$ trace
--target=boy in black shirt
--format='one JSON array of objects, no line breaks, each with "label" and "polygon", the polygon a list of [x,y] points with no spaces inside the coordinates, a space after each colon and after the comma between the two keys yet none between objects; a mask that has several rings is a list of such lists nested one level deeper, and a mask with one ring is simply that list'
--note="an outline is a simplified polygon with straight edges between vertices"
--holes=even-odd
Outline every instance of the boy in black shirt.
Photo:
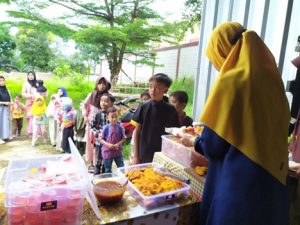
[{"label": "boy in black shirt", "polygon": [[181,128],[183,126],[189,127],[187,126],[192,126],[193,122],[193,120],[191,117],[187,116],[184,110],[188,102],[188,96],[186,92],[184,91],[176,91],[172,93],[171,93],[169,98],[170,104],[172,104],[175,108],[178,114],[178,118],[180,123]]},{"label": "boy in black shirt", "polygon": [[168,90],[172,83],[172,81],[167,75],[162,73],[158,73],[149,79],[149,93],[151,97],[151,100],[140,104],[134,115],[132,119],[132,123],[136,126],[135,130],[134,145],[134,156],[132,164],[144,163],[148,162],[152,162],[153,158],[155,152],[161,151],[161,135],[165,135],[165,127],[178,127],[179,125],[178,115],[174,107],[168,103],[163,100],[164,95]]}]

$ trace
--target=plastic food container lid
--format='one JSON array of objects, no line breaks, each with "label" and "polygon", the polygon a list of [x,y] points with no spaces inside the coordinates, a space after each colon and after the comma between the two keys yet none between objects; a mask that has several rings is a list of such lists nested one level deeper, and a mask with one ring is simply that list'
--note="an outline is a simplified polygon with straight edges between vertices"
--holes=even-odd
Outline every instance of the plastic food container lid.
[{"label": "plastic food container lid", "polygon": [[89,174],[84,161],[83,160],[78,150],[73,142],[71,138],[69,138],[70,150],[75,162],[77,165],[80,171],[80,172],[84,179],[86,184],[87,184],[87,189],[86,196],[85,196],[91,207],[95,213],[95,215],[99,218],[97,219],[101,219],[101,217],[97,203],[96,197],[93,190],[92,185]]},{"label": "plastic food container lid", "polygon": [[195,126],[204,126],[204,123],[200,122],[193,122],[192,125]]}]

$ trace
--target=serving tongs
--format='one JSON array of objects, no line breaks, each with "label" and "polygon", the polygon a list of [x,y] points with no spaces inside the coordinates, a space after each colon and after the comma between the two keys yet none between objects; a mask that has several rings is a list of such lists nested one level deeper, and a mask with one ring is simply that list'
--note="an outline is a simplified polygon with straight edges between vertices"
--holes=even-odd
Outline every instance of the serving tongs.
[{"label": "serving tongs", "polygon": [[179,176],[169,172],[168,170],[163,167],[154,167],[154,171],[161,174],[172,178],[178,180],[187,184],[190,184],[190,179]]}]

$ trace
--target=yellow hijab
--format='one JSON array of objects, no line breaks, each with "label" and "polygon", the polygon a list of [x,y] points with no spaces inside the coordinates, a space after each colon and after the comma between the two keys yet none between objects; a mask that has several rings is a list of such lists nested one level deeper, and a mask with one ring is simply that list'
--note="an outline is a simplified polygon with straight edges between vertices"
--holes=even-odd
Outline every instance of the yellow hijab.
[{"label": "yellow hijab", "polygon": [[[45,114],[46,110],[46,104],[44,98],[41,96],[37,96],[39,97],[36,97],[32,106],[31,110],[31,114],[34,115],[40,115]],[[40,105],[36,102],[39,100],[43,101],[42,102],[42,105]]]},{"label": "yellow hijab", "polygon": [[274,57],[267,47],[258,35],[253,31],[248,30],[244,32],[234,45],[230,43],[235,34],[243,28],[239,23],[231,22],[226,22],[215,28],[212,34],[208,45],[206,51],[207,56],[212,64],[219,70],[219,74],[216,80],[206,103],[200,120],[208,127],[215,131],[218,135],[237,148],[245,155],[266,170],[283,184],[285,185],[288,168],[288,162],[287,139],[290,116],[289,107],[284,88]]}]

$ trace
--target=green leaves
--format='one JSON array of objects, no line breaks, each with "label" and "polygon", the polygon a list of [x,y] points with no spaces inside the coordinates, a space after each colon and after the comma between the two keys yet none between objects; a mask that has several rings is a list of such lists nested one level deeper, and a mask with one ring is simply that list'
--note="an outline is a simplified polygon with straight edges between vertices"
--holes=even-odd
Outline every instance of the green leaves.
[{"label": "green leaves", "polygon": [[16,47],[16,44],[14,38],[10,35],[9,30],[6,26],[0,26],[0,56],[11,57],[13,56],[13,52]]},{"label": "green leaves", "polygon": [[39,68],[43,70],[45,70],[47,67],[51,57],[52,57],[52,53],[50,47],[49,48],[50,41],[47,35],[38,31],[31,29],[21,29],[17,34],[17,45],[20,52],[20,56],[24,59],[24,62],[28,65],[30,65],[32,70],[33,70],[38,67]]},{"label": "green leaves", "polygon": [[14,69],[13,62],[13,57],[16,47],[15,39],[10,35],[9,30],[7,27],[2,25],[1,27],[0,25],[0,70],[10,71],[10,70]]},{"label": "green leaves", "polygon": [[196,25],[199,25],[201,20],[201,16],[203,5],[203,0],[186,0],[185,3],[186,8],[185,9],[183,15],[183,17],[186,22],[186,30],[190,29],[191,30],[193,31],[193,27]]},{"label": "green leaves", "polygon": [[9,4],[10,2],[10,0],[0,0],[0,4],[3,3]]},{"label": "green leaves", "polygon": [[[157,43],[165,42],[167,43],[176,44],[183,39],[184,33],[188,26],[187,22],[171,23],[167,23],[158,13],[151,9],[152,0],[107,0],[103,1],[87,0],[83,1],[75,0],[30,0],[30,5],[28,0],[12,0],[20,7],[20,11],[9,11],[10,17],[22,19],[14,22],[6,22],[12,25],[25,29],[33,29],[39,32],[57,35],[63,38],[64,40],[73,39],[77,42],[78,47],[87,62],[97,60],[103,55],[108,61],[111,74],[111,79],[116,81],[119,73],[122,68],[123,59],[128,58],[127,55],[134,55],[138,56],[134,63],[156,66],[154,62],[155,55],[152,54],[152,46],[157,46]],[[49,7],[64,9],[64,13],[54,18],[47,17],[47,14],[41,13]],[[18,38],[22,41],[22,35]],[[192,2],[197,0],[186,0]],[[31,58],[28,56],[27,62]]]},{"label": "green leaves", "polygon": [[44,33],[52,32],[52,33],[65,39],[71,38],[74,33],[74,30],[69,27],[65,25],[45,18],[38,14],[34,14],[26,11],[7,11],[7,12],[9,16],[15,18],[22,19],[24,20],[21,20],[8,22],[4,23],[9,25],[21,28],[28,29],[34,29]]}]

